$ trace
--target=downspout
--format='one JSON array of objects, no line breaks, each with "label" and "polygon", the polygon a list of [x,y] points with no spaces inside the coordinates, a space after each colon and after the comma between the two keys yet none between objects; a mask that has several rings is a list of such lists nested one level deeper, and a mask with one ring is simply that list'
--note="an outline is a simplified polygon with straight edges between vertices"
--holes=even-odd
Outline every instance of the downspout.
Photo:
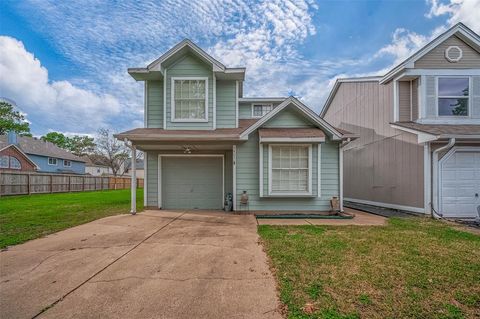
[{"label": "downspout", "polygon": [[[444,218],[442,214],[437,212],[434,206],[438,203],[438,197],[439,199],[438,192],[439,194],[438,187],[439,189],[438,180],[439,179],[438,172],[438,154],[443,151],[447,150],[447,151],[452,147],[454,146],[456,139],[454,138],[450,138],[448,143],[442,147],[439,148],[433,151],[432,162],[433,160],[433,174],[434,178],[433,180],[434,184],[432,188],[432,193],[436,191],[437,195],[434,200],[431,201],[432,215],[433,218],[439,219]],[[437,204],[437,208],[438,210],[438,206]],[[432,198],[433,200],[433,195]]]},{"label": "downspout", "polygon": [[136,175],[136,146],[130,141],[129,141],[125,138],[124,142],[126,147],[127,147],[132,150],[131,161],[131,168],[132,172],[131,177],[131,209],[130,213],[133,215],[137,214],[136,213],[136,190],[137,186]]},{"label": "downspout", "polygon": [[343,149],[346,145],[350,143],[351,139],[349,137],[346,141],[342,141],[339,146],[339,206],[340,212],[344,213],[344,209],[343,202],[344,197],[343,184],[344,186],[343,179]]}]

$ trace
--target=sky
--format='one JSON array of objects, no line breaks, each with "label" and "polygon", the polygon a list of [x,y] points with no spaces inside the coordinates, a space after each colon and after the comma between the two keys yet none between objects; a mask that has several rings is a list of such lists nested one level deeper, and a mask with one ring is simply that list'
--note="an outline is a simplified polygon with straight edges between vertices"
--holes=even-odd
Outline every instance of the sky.
[{"label": "sky", "polygon": [[247,67],[243,96],[297,96],[316,112],[320,111],[336,78],[356,76],[381,75],[454,24],[462,22],[480,34],[480,0],[448,0],[320,1],[306,0],[268,1],[230,0],[96,1],[2,0],[0,4],[0,97],[10,99],[29,121],[34,135],[42,135],[52,131],[68,134],[94,134],[100,128],[108,128],[118,132],[143,126],[143,85],[127,75],[127,67],[144,67],[184,38],[189,38],[228,67]]}]

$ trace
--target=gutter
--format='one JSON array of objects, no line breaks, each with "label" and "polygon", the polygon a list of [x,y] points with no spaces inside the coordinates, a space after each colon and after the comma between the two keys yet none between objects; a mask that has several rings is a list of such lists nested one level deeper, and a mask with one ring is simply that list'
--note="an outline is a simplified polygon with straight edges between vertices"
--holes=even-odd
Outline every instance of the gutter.
[{"label": "gutter", "polygon": [[[442,147],[437,149],[433,151],[433,158],[432,156],[433,164],[434,185],[435,187],[431,190],[435,192],[437,192],[437,196],[435,198],[435,202],[438,201],[438,154],[443,151],[447,150],[447,151],[454,146],[456,139],[454,138],[450,138],[448,143]],[[432,217],[438,219],[444,218],[442,214],[437,212],[435,209],[433,201],[430,203],[432,210]]]}]

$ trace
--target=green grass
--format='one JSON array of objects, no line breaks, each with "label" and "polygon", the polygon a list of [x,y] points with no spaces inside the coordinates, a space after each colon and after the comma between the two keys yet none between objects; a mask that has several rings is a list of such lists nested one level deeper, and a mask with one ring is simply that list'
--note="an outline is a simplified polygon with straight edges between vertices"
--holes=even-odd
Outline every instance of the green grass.
[{"label": "green grass", "polygon": [[[112,191],[102,191],[71,193],[43,194],[26,196],[4,197],[0,198],[0,248],[21,243],[25,241],[43,236],[74,226],[92,221],[107,216],[130,212],[130,190],[114,190]],[[138,189],[137,194],[137,210],[141,211],[143,207],[143,189]]]},{"label": "green grass", "polygon": [[419,218],[392,218],[386,227],[336,226],[259,226],[259,232],[271,261],[279,287],[281,301],[285,304],[289,318],[452,318],[480,318],[480,236],[454,229],[442,222]]}]

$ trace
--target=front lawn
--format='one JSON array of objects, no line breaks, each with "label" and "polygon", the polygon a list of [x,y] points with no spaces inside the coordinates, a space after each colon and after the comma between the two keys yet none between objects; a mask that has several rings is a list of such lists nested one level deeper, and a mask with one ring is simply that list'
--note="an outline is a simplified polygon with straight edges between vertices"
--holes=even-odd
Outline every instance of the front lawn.
[{"label": "front lawn", "polygon": [[286,306],[289,318],[480,318],[480,236],[456,230],[442,222],[418,218],[402,219],[393,217],[385,227],[338,226],[259,226],[259,232],[272,263],[279,286],[281,300]]},{"label": "front lawn", "polygon": [[[0,248],[17,244],[74,226],[92,221],[107,216],[130,212],[130,190],[125,190],[100,191],[69,193],[43,194],[24,196],[0,197]],[[143,207],[143,189],[137,189],[137,210],[141,211]]]}]

